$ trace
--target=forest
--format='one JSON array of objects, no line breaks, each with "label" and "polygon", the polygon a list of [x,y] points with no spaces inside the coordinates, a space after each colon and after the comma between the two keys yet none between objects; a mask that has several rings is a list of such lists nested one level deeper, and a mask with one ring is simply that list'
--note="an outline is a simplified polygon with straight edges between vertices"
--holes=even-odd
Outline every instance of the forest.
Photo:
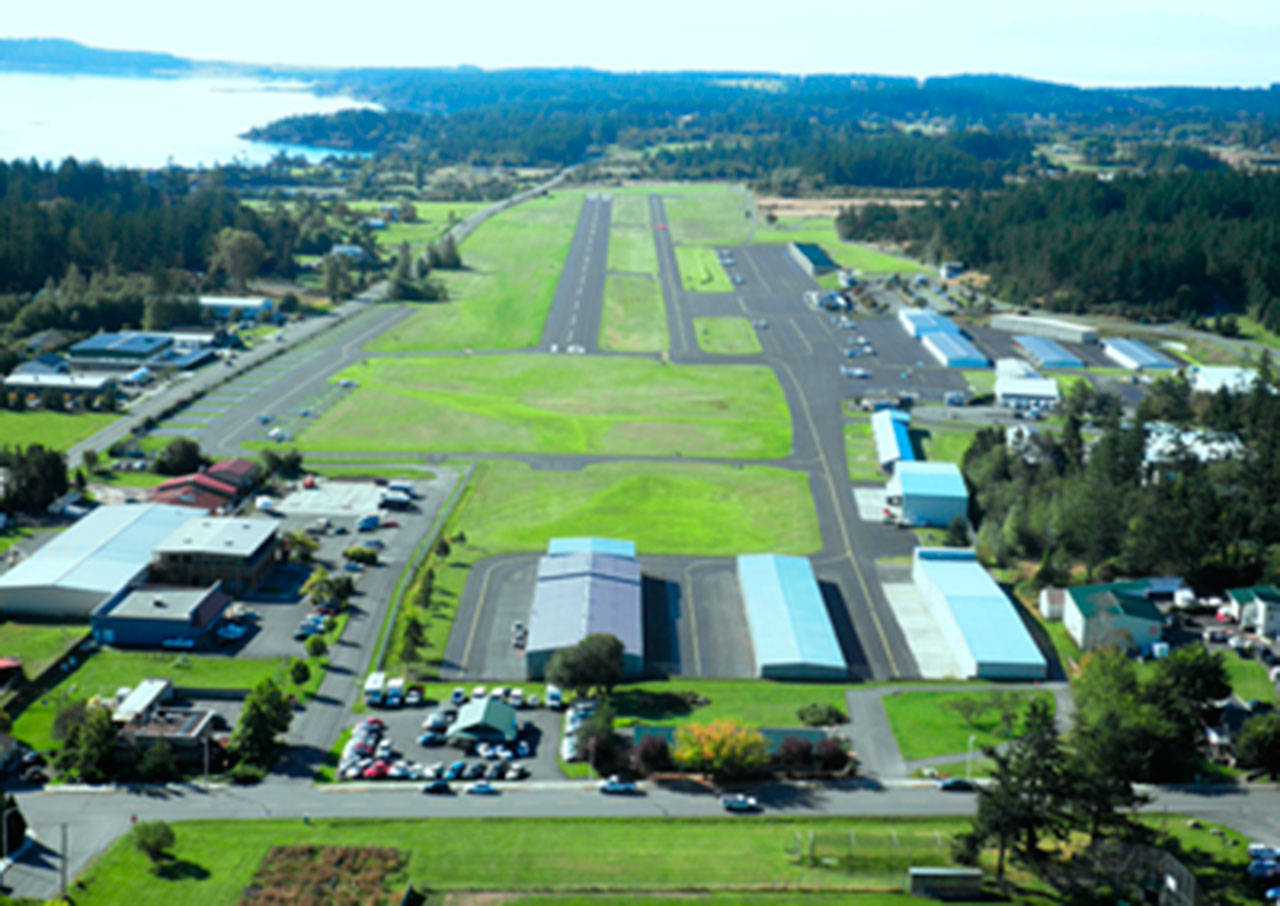
[{"label": "forest", "polygon": [[932,204],[909,209],[875,205],[843,211],[836,219],[837,230],[846,239],[901,241],[927,260],[954,259],[991,275],[993,292],[1016,304],[1038,303],[1057,311],[1099,311],[1132,318],[1191,319],[1244,311],[1271,328],[1280,327],[1280,175],[1228,171],[1186,171],[1100,180],[1092,175],[1029,181],[1006,190],[945,195]]},{"label": "forest", "polygon": [[[1179,575],[1207,594],[1227,587],[1280,580],[1280,399],[1270,361],[1263,360],[1255,388],[1243,393],[1192,394],[1185,378],[1177,377],[1156,381],[1131,420],[1122,421],[1118,400],[1078,382],[1066,399],[1063,432],[1037,434],[1025,448],[1009,449],[1003,428],[980,430],[964,458],[962,470],[971,489],[971,518],[978,529],[978,550],[987,562],[1039,561],[1038,584],[1064,585],[1081,566],[1087,579],[1102,581],[1117,575]],[[1182,434],[1170,453],[1147,458],[1147,438],[1153,426],[1162,423],[1181,431],[1233,437],[1241,443],[1238,455],[1202,463],[1186,447],[1193,435]],[[1098,428],[1096,439],[1086,440],[1085,430],[1090,423]]]}]

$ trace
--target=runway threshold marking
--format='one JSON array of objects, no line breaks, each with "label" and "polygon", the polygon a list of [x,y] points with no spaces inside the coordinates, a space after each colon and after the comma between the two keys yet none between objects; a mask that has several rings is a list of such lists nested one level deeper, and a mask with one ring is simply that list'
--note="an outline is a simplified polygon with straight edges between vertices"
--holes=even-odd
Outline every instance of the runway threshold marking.
[{"label": "runway threshold marking", "polygon": [[782,361],[777,364],[786,371],[787,375],[799,392],[797,394],[803,414],[813,437],[824,475],[826,479],[840,529],[845,552],[852,565],[887,659],[894,674],[898,675],[899,669],[888,642],[883,626],[875,609],[869,587],[853,551],[840,501],[831,470],[830,464],[825,454],[807,399],[788,362]]}]

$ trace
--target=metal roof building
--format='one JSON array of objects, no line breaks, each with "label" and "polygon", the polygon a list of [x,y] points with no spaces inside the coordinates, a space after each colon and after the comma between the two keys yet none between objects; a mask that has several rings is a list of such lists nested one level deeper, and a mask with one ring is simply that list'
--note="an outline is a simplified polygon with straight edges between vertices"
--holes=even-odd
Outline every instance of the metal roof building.
[{"label": "metal roof building", "polygon": [[891,471],[895,463],[902,461],[913,461],[915,457],[909,433],[910,414],[895,408],[886,408],[874,412],[870,420],[878,462],[884,471]]},{"label": "metal roof building", "polygon": [[135,332],[103,332],[75,344],[66,353],[74,360],[113,362],[124,364],[137,364],[147,360],[172,346],[173,339],[162,334]]},{"label": "metal roof building", "polygon": [[989,359],[966,338],[958,333],[952,333],[942,330],[933,330],[924,334],[921,339],[923,345],[938,362],[946,367],[961,368],[984,368],[990,365]]},{"label": "metal roof building", "polygon": [[918,339],[929,333],[939,331],[960,336],[960,329],[949,319],[930,310],[905,308],[899,311],[898,318],[900,325],[910,336]]},{"label": "metal roof building", "polygon": [[1175,370],[1178,364],[1139,341],[1127,338],[1113,338],[1103,341],[1104,353],[1111,359],[1126,368],[1137,371],[1157,369]]},{"label": "metal roof building", "polygon": [[1257,369],[1228,366],[1191,366],[1186,372],[1193,392],[1214,393],[1221,389],[1237,393],[1250,390],[1257,381]]},{"label": "metal roof building", "polygon": [[1007,332],[1046,338],[1053,340],[1083,344],[1097,344],[1100,339],[1096,328],[1070,321],[1039,317],[1024,316],[1013,314],[1001,314],[992,317],[989,321],[991,328]]},{"label": "metal roof building", "polygon": [[253,297],[235,296],[199,296],[199,304],[202,309],[209,312],[216,318],[254,319],[269,316],[275,307],[271,298],[260,296]]},{"label": "metal roof building", "polygon": [[222,591],[219,583],[206,588],[140,587],[122,590],[108,599],[92,613],[90,620],[94,638],[102,644],[142,647],[180,646],[189,647],[199,642],[216,624],[232,599]]},{"label": "metal roof building", "polygon": [[84,619],[105,599],[133,583],[147,571],[156,545],[192,517],[190,508],[151,503],[147,505],[104,506],[96,508],[26,559],[0,576],[0,612],[49,618]]},{"label": "metal roof building", "polygon": [[1011,601],[978,562],[973,549],[919,548],[914,553],[912,577],[960,668],[968,676],[990,679],[1043,679],[1047,673],[1047,663]]},{"label": "metal roof building", "polygon": [[757,675],[762,678],[783,679],[841,680],[848,678],[848,667],[809,562],[807,558],[764,554],[738,556],[737,561],[738,578],[752,641]]},{"label": "metal roof building", "polygon": [[890,503],[901,507],[901,519],[909,524],[942,527],[949,525],[956,517],[967,518],[968,502],[967,486],[959,469],[953,462],[899,462],[886,486],[886,498]]},{"label": "metal roof building", "polygon": [[819,244],[805,242],[792,242],[789,246],[788,251],[793,260],[808,274],[812,277],[821,275],[835,271],[839,267]]},{"label": "metal roof building", "polygon": [[[633,557],[580,550],[566,553],[548,553],[539,560],[525,652],[526,672],[531,679],[541,678],[551,657],[556,651],[574,646],[587,636],[598,633],[612,634],[623,643],[624,670],[629,675],[639,675],[644,668],[643,623],[640,566]],[[604,539],[556,539],[571,542],[608,541]],[[623,546],[629,542],[613,542]]]},{"label": "metal roof building", "polygon": [[1083,368],[1083,361],[1060,345],[1055,340],[1040,336],[1028,335],[1018,335],[1013,338],[1014,344],[1039,368]]},{"label": "metal roof building", "polygon": [[565,537],[550,539],[547,550],[549,555],[576,553],[586,553],[601,554],[618,557],[635,558],[636,554],[635,544],[631,541],[597,537]]}]

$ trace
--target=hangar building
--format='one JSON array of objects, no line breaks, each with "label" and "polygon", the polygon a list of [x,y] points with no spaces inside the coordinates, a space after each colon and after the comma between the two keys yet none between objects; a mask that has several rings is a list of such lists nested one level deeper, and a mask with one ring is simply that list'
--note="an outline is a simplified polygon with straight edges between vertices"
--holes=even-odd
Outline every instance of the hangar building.
[{"label": "hangar building", "polygon": [[162,504],[98,506],[51,541],[0,576],[0,613],[55,619],[86,619],[104,600],[137,581],[148,571],[155,546],[192,518],[190,508]]},{"label": "hangar building", "polygon": [[967,518],[968,494],[964,478],[955,464],[947,462],[899,462],[886,486],[886,500],[892,505],[901,506],[901,519],[910,525],[946,527],[957,517]]},{"label": "hangar building", "polygon": [[1192,366],[1185,370],[1193,392],[1202,393],[1216,393],[1221,388],[1237,394],[1251,389],[1257,380],[1257,369],[1228,366]]},{"label": "hangar building", "polygon": [[788,251],[793,260],[811,277],[816,277],[837,270],[838,266],[820,246],[814,243],[802,242],[791,242]]},{"label": "hangar building", "polygon": [[900,326],[913,338],[922,339],[926,334],[937,331],[941,331],[955,335],[960,335],[960,329],[949,319],[930,310],[904,308],[899,311],[898,318]]},{"label": "hangar building", "polygon": [[912,578],[964,675],[986,679],[1043,679],[1047,674],[1047,663],[1011,601],[979,563],[972,549],[940,548],[918,548],[914,553]]},{"label": "hangar building", "polygon": [[1013,358],[996,360],[995,398],[998,405],[1021,409],[1032,407],[1054,408],[1060,403],[1061,395],[1056,381],[1042,377],[1023,361]]},{"label": "hangar building", "polygon": [[1041,368],[1083,368],[1083,361],[1053,340],[1044,337],[1029,335],[1021,335],[1013,337],[1013,342],[1034,365]]},{"label": "hangar building", "polygon": [[990,326],[994,329],[1012,333],[1046,338],[1052,340],[1082,344],[1097,344],[1100,339],[1096,328],[1064,320],[1007,314],[993,316],[990,320]]},{"label": "hangar building", "polygon": [[839,680],[848,678],[848,668],[808,558],[762,554],[738,556],[737,561],[738,577],[754,651],[756,673],[761,678],[785,680]]},{"label": "hangar building", "polygon": [[1126,338],[1113,338],[1103,341],[1103,352],[1111,359],[1123,367],[1136,371],[1151,370],[1172,370],[1177,368],[1176,363],[1139,341]]},{"label": "hangar building", "polygon": [[209,632],[215,628],[232,598],[222,591],[220,582],[206,588],[182,588],[147,586],[122,590],[95,609],[90,618],[94,638],[102,644],[126,647],[166,647],[191,648],[199,644]]},{"label": "hangar building", "polygon": [[938,330],[926,333],[921,340],[927,351],[943,366],[954,368],[984,368],[989,366],[990,360],[966,338],[959,334]]},{"label": "hangar building", "polygon": [[909,433],[910,414],[894,407],[877,410],[871,417],[870,422],[879,465],[885,472],[892,472],[895,464],[901,461],[913,461],[915,457]]},{"label": "hangar building", "polygon": [[[574,646],[589,634],[606,633],[617,637],[623,643],[624,671],[632,677],[644,671],[643,620],[640,567],[636,558],[620,552],[635,548],[631,543],[604,539],[552,539],[548,553],[539,560],[525,655],[527,676],[532,679],[543,678],[548,661],[556,651]],[[597,550],[614,550],[620,553],[602,553]]]}]

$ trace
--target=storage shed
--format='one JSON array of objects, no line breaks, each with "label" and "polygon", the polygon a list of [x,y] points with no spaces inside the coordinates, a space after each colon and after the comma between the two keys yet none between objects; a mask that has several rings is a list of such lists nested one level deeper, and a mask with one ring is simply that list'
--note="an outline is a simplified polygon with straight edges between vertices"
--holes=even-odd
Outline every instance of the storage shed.
[{"label": "storage shed", "polygon": [[902,520],[910,525],[946,527],[958,516],[966,519],[968,508],[968,494],[964,479],[955,463],[941,462],[912,462],[898,463],[886,486],[886,497],[889,504],[900,506]]},{"label": "storage shed", "polygon": [[934,330],[923,335],[921,341],[928,352],[943,366],[954,368],[984,368],[989,366],[990,361],[977,347],[962,335],[941,330]]},{"label": "storage shed", "polygon": [[99,643],[124,647],[195,647],[217,624],[232,598],[223,592],[219,582],[205,588],[184,588],[149,586],[122,590],[95,609],[90,618],[93,636]]},{"label": "storage shed", "polygon": [[[543,678],[547,664],[556,651],[574,646],[589,634],[606,633],[617,637],[623,644],[624,671],[631,676],[642,674],[644,667],[643,622],[640,567],[634,557],[580,551],[565,553],[550,553],[540,558],[530,617],[525,657],[527,675],[532,679]],[[598,539],[557,539],[563,541],[588,542],[580,546],[591,548]],[[575,544],[556,544],[550,545],[559,549],[572,548]]]},{"label": "storage shed", "polygon": [[28,557],[0,576],[0,613],[52,619],[85,619],[107,598],[146,575],[155,545],[192,517],[190,508],[151,503],[147,505],[99,506]]},{"label": "storage shed", "polygon": [[738,578],[754,652],[756,673],[761,678],[788,680],[840,680],[848,678],[848,668],[810,564],[806,558],[767,554],[738,556],[737,561]]},{"label": "storage shed", "polygon": [[1038,367],[1048,369],[1061,368],[1083,368],[1083,361],[1052,339],[1031,335],[1018,335],[1013,338],[1014,345]]},{"label": "storage shed", "polygon": [[877,457],[880,467],[887,472],[891,472],[897,462],[916,460],[909,432],[910,414],[897,408],[886,408],[874,412],[870,420]]},{"label": "storage shed", "polygon": [[964,675],[987,679],[1043,679],[1047,674],[1047,663],[1028,631],[1014,604],[979,563],[973,549],[941,548],[917,548],[914,554],[912,578]]},{"label": "storage shed", "polygon": [[1175,362],[1140,341],[1126,338],[1114,338],[1103,341],[1104,354],[1121,366],[1135,371],[1154,370],[1172,370],[1178,367]]}]

